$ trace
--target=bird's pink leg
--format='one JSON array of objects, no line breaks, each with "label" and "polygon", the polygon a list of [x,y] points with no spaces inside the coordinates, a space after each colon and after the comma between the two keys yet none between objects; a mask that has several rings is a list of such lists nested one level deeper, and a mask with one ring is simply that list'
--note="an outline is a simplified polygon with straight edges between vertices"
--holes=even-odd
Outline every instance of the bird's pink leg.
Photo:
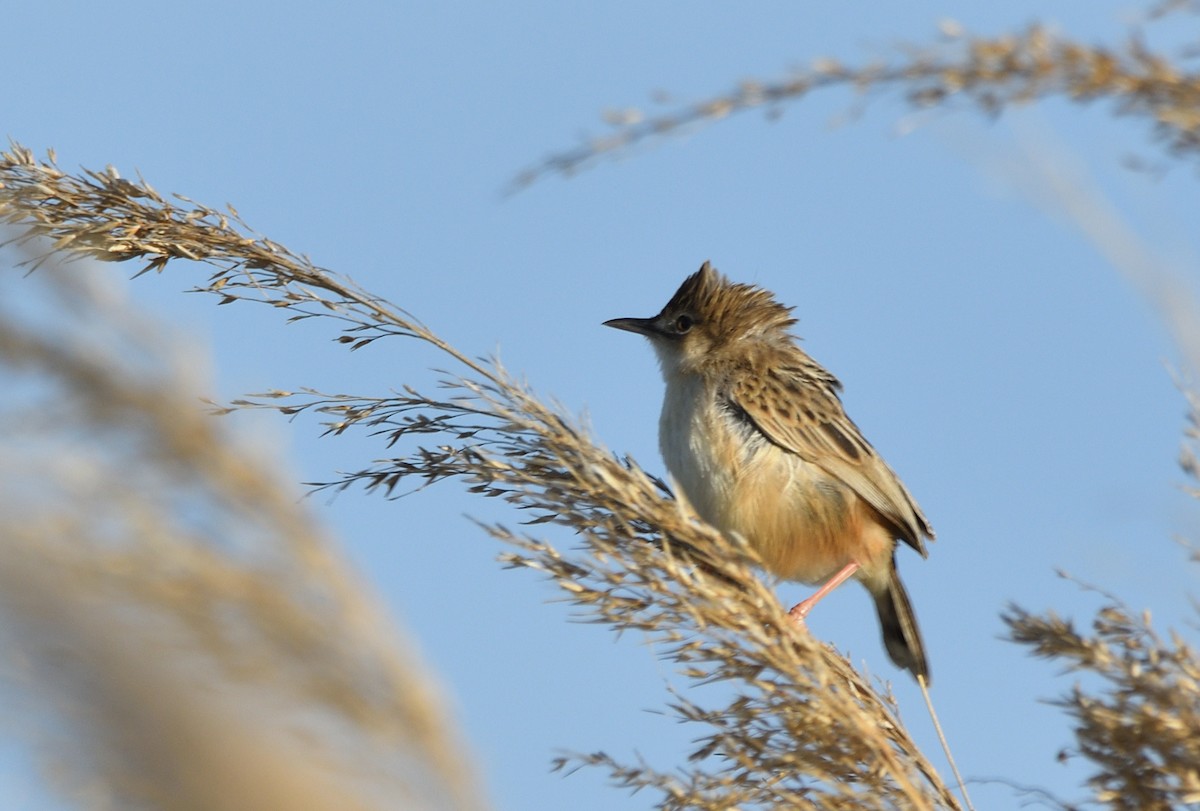
[{"label": "bird's pink leg", "polygon": [[832,577],[813,594],[793,607],[787,614],[798,624],[803,625],[805,617],[818,602],[855,574],[859,567],[858,563],[852,561]]}]

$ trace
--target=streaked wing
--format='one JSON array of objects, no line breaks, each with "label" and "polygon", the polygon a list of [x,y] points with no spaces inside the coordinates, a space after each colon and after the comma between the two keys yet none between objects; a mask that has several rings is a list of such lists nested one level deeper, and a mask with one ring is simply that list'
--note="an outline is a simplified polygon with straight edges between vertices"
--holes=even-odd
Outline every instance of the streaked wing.
[{"label": "streaked wing", "polygon": [[818,466],[853,490],[892,524],[898,537],[925,556],[923,537],[933,538],[933,532],[919,507],[896,475],[880,457],[845,413],[837,393],[840,383],[816,363],[764,369],[760,374],[739,376],[727,393],[731,406],[753,424],[770,442]]}]

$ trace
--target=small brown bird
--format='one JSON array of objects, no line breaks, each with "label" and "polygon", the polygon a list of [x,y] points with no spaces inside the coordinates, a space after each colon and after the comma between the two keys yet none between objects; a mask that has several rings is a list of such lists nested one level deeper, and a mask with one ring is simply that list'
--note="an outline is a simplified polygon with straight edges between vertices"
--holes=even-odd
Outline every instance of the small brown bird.
[{"label": "small brown bird", "polygon": [[667,388],[660,420],[660,446],[666,465],[686,499],[700,517],[726,533],[739,533],[755,548],[769,570],[782,578],[808,583],[829,582],[789,613],[800,622],[821,597],[851,576],[861,581],[874,598],[887,651],[894,663],[928,682],[929,671],[915,616],[893,560],[897,540],[902,540],[926,557],[924,538],[933,539],[932,529],[913,497],[846,415],[839,397],[840,382],[799,348],[789,330],[797,321],[766,289],[730,282],[707,263],[686,279],[661,312],[652,318],[624,318],[607,321],[604,325],[646,335],[658,355]]}]

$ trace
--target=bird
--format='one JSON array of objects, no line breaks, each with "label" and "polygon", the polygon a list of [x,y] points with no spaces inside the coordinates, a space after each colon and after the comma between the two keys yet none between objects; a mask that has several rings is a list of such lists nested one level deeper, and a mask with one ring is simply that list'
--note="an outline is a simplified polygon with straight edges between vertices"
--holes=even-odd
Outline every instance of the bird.
[{"label": "bird", "polygon": [[800,348],[790,329],[798,322],[770,291],[754,285],[732,282],[706,262],[688,277],[655,317],[609,319],[603,325],[645,336],[656,352],[666,386],[659,426],[660,451],[677,489],[698,516],[726,534],[738,534],[748,542],[769,572],[785,580],[824,585],[788,613],[799,625],[818,600],[853,576],[874,599],[886,651],[893,663],[927,685],[929,678],[928,660],[911,602],[896,567],[895,552],[900,540],[927,558],[926,540],[934,540],[934,530],[908,490],[847,415],[840,398],[841,382]]}]

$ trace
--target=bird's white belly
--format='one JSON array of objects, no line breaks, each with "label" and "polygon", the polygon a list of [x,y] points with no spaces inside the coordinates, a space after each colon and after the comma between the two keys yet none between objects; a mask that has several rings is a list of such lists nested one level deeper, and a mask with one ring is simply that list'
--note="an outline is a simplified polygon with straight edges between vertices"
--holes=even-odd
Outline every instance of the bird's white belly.
[{"label": "bird's white belly", "polygon": [[726,464],[718,444],[721,434],[703,405],[701,386],[691,378],[683,382],[668,385],[660,421],[660,448],[668,470],[687,501],[703,519],[721,528],[720,516],[732,495],[734,470],[731,465]]}]

